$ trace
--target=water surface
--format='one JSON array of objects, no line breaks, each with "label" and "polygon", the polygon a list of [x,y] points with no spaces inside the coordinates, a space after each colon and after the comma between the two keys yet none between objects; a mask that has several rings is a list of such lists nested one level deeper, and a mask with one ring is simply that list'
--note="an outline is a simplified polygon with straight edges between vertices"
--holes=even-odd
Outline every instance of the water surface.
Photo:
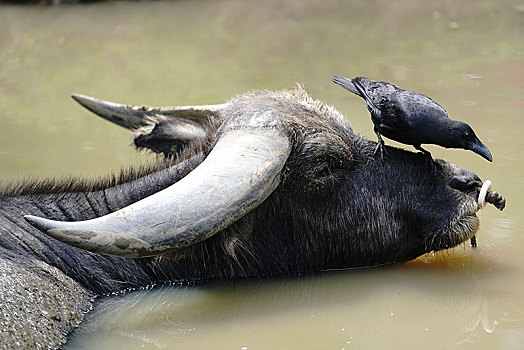
[{"label": "water surface", "polygon": [[149,161],[152,155],[138,154],[128,146],[132,139],[127,131],[100,120],[80,108],[68,97],[73,91],[124,103],[161,105],[221,103],[236,94],[250,90],[291,88],[301,81],[313,97],[334,105],[350,119],[356,131],[374,140],[371,122],[363,102],[330,82],[332,75],[361,75],[397,83],[401,87],[431,96],[455,118],[469,122],[494,156],[493,164],[470,152],[428,146],[433,155],[449,160],[492,180],[496,189],[508,198],[508,207],[502,214],[491,206],[479,214],[481,221],[477,250],[465,245],[404,264],[370,270],[327,273],[293,279],[164,287],[101,299],[68,344],[71,349],[123,348],[128,349],[292,349],[409,348],[520,349],[524,343],[524,254],[522,165],[524,120],[524,6],[517,1],[434,1],[429,4],[412,0],[360,2],[362,1],[285,1],[193,1],[109,3],[75,6],[41,7],[0,6],[0,180],[13,181],[28,177],[100,176]]}]

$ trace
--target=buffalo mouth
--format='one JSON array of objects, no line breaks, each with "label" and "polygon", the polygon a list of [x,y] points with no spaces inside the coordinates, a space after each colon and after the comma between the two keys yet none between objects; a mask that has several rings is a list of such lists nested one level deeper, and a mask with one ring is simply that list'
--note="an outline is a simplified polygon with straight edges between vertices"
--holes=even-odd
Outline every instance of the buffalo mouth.
[{"label": "buffalo mouth", "polygon": [[470,197],[470,199],[463,203],[456,218],[451,223],[445,236],[449,237],[449,243],[444,245],[441,249],[451,248],[473,238],[480,227],[480,220],[476,214],[480,209],[480,208],[474,198]]},{"label": "buffalo mouth", "polygon": [[472,246],[476,246],[476,240],[475,235],[480,226],[480,221],[476,213],[485,207],[486,203],[492,204],[498,209],[502,211],[505,207],[506,199],[498,193],[491,190],[491,181],[487,180],[480,186],[475,186],[465,191],[461,191],[463,198],[458,210],[458,214],[454,217],[440,235],[432,235],[429,240],[429,250],[441,250],[451,248],[461,244],[470,239]]}]

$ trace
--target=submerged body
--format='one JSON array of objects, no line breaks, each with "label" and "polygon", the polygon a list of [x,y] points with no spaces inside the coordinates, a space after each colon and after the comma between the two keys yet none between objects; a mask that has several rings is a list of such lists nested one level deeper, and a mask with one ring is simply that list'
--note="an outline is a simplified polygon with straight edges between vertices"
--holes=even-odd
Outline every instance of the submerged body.
[{"label": "submerged body", "polygon": [[488,149],[478,138],[470,126],[463,122],[450,119],[444,109],[427,96],[401,89],[392,83],[374,81],[364,77],[358,77],[351,79],[337,75],[332,81],[353,93],[363,98],[371,115],[372,122],[379,141],[379,148],[382,152],[382,135],[401,143],[412,145],[417,149],[429,155],[429,151],[422,149],[421,144],[433,144],[448,148],[460,148],[473,151],[491,162],[492,157]]},{"label": "submerged body", "polygon": [[[91,297],[160,282],[190,281],[296,275],[315,271],[383,265],[410,260],[426,252],[451,248],[470,238],[479,227],[477,196],[482,181],[472,172],[440,160],[438,169],[428,169],[426,162],[414,153],[389,147],[385,162],[369,160],[376,144],[357,135],[342,115],[332,108],[309,97],[301,87],[294,91],[272,92],[263,91],[238,96],[202,120],[194,138],[185,133],[183,147],[171,158],[162,159],[157,165],[125,174],[119,178],[92,183],[79,181],[27,183],[4,189],[0,199],[0,262],[34,267],[31,273],[35,281],[41,281],[52,270],[65,281],[53,280],[59,292],[45,297],[48,305],[66,303],[72,314],[60,316],[65,322],[46,323],[48,312],[22,294],[24,313],[36,316],[39,327],[28,338],[23,334],[18,336],[42,344],[50,337],[60,340],[82,319],[81,312],[89,308]],[[83,249],[114,255],[141,257],[132,259],[91,253]],[[17,329],[13,321],[5,320],[8,329]],[[238,197],[237,201],[223,200],[232,193]],[[165,123],[164,117],[150,120],[154,123]],[[84,249],[59,242],[49,235]]]}]

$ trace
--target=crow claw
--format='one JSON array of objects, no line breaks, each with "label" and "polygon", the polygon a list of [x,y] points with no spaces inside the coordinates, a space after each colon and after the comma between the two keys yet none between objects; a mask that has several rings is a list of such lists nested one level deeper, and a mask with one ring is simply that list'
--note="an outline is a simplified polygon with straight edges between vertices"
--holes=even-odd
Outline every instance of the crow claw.
[{"label": "crow claw", "polygon": [[385,152],[387,154],[386,150],[384,148],[384,142],[379,131],[375,128],[375,132],[378,138],[377,146],[376,147],[374,151],[373,156],[375,156],[378,150],[379,152],[380,150],[380,158],[382,162],[383,160],[383,156]]},{"label": "crow claw", "polygon": [[373,153],[374,158],[378,152],[376,151],[379,151],[380,155],[380,160],[383,161],[384,159],[384,154],[388,155],[387,154],[387,152],[384,146],[384,143],[379,142],[375,148],[374,152]]}]

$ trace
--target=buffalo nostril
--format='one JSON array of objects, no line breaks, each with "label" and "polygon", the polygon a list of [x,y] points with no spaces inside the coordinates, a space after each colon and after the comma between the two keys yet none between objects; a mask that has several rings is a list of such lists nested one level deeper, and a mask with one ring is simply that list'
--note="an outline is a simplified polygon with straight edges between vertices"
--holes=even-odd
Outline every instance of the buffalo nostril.
[{"label": "buffalo nostril", "polygon": [[451,188],[459,190],[464,192],[469,191],[475,190],[483,184],[478,176],[458,175],[456,176],[455,176],[450,180],[449,185]]},{"label": "buffalo nostril", "polygon": [[467,190],[468,178],[464,176],[455,176],[450,180],[449,185],[450,187],[458,190],[463,191]]}]

